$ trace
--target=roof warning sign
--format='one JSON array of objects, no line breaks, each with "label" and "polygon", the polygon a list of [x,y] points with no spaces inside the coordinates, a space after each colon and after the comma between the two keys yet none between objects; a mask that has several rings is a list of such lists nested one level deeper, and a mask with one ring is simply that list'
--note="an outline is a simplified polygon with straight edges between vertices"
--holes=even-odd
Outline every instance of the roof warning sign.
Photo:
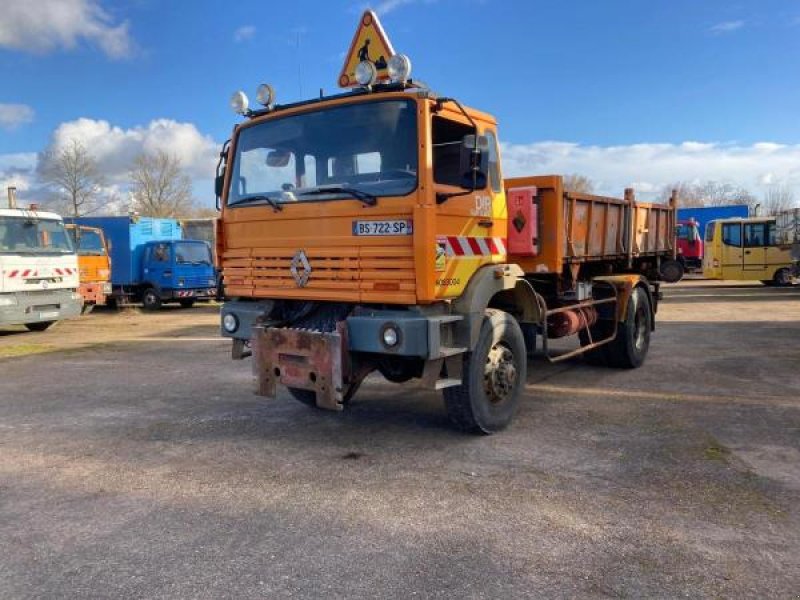
[{"label": "roof warning sign", "polygon": [[368,9],[362,16],[346,57],[338,82],[340,87],[346,88],[358,85],[355,76],[356,66],[363,61],[371,61],[377,69],[377,81],[387,81],[389,77],[387,70],[388,59],[394,55],[394,50],[375,13]]}]

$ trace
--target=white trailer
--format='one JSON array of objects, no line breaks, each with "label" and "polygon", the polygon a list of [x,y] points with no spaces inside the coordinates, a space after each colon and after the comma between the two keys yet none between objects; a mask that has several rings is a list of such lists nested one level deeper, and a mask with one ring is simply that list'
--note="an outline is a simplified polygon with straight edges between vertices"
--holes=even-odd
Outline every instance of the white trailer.
[{"label": "white trailer", "polygon": [[30,331],[43,331],[57,321],[80,316],[82,307],[82,300],[79,290],[79,271],[77,255],[60,216],[51,212],[14,208],[13,190],[9,190],[9,209],[0,209],[0,326],[13,325],[25,325]]}]

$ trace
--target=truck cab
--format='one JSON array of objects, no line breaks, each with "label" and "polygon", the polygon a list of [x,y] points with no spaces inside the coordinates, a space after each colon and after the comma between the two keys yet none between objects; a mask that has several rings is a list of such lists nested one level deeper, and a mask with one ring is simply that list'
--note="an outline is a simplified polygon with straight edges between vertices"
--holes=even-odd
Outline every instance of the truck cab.
[{"label": "truck cab", "polygon": [[78,290],[78,262],[74,247],[60,216],[51,212],[13,208],[0,209],[0,325],[25,325],[30,331],[43,331],[57,321],[80,316],[82,300]]},{"label": "truck cab", "polygon": [[676,229],[676,233],[678,254],[678,258],[683,264],[686,271],[702,270],[703,250],[703,240],[697,222],[693,219],[679,220]]},{"label": "truck cab", "polygon": [[198,300],[210,300],[216,296],[216,279],[210,247],[207,242],[198,240],[164,240],[147,242],[142,251],[142,280],[140,296],[145,309],[152,310],[159,308],[163,303],[176,302],[185,307],[190,307]]},{"label": "truck cab", "polygon": [[111,268],[108,246],[104,234],[100,228],[67,223],[66,228],[71,237],[77,251],[80,274],[80,292],[83,299],[83,312],[88,314],[96,305],[104,305],[112,290],[110,278]]}]

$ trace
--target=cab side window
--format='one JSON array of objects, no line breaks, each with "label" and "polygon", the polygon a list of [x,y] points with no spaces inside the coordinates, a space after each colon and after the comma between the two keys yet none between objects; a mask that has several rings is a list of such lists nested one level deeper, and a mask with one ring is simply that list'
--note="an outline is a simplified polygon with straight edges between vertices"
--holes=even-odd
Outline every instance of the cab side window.
[{"label": "cab side window", "polygon": [[170,249],[169,245],[165,244],[157,244],[153,250],[153,260],[157,262],[162,262],[166,263],[170,262]]},{"label": "cab side window", "polygon": [[434,179],[435,183],[460,187],[464,184],[463,175],[460,171],[461,150],[463,137],[474,132],[471,126],[463,124],[440,117],[434,116],[432,120],[432,144]]},{"label": "cab side window", "polygon": [[741,247],[741,223],[725,223],[723,226],[722,238],[725,245]]}]

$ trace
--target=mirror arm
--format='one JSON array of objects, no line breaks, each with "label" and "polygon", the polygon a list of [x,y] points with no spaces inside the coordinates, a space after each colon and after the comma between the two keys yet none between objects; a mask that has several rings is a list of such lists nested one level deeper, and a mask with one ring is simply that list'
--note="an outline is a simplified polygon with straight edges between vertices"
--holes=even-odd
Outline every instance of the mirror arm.
[{"label": "mirror arm", "polygon": [[[224,142],[224,143],[221,151],[219,155],[219,160],[217,164],[216,171],[217,179],[220,175],[220,170],[227,155],[231,140],[229,139]],[[221,212],[221,199],[222,193],[217,193],[217,190],[215,188],[215,194],[216,210]],[[227,166],[227,161],[224,165]],[[224,194],[224,189],[222,191]]]},{"label": "mirror arm", "polygon": [[449,97],[445,97],[443,98],[438,98],[436,101],[436,113],[440,110],[445,103],[451,102],[456,105],[459,110],[468,121],[473,128],[474,132],[477,138],[479,132],[478,127],[476,123],[468,113],[463,106],[457,99]]}]

